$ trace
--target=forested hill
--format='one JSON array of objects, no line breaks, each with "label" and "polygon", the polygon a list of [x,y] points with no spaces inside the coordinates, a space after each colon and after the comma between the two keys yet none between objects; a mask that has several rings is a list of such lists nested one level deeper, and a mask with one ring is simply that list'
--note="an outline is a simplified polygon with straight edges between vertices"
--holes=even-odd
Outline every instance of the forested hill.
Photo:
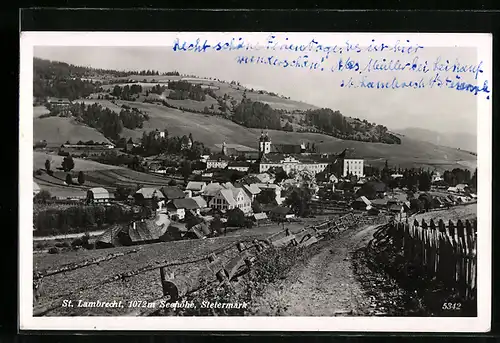
[{"label": "forested hill", "polygon": [[[36,104],[45,104],[48,97],[67,98],[72,101],[79,99],[88,99],[104,100],[112,102],[118,100],[157,104],[165,106],[165,110],[172,109],[221,117],[248,128],[271,129],[292,132],[305,132],[318,133],[346,140],[392,144],[401,144],[401,139],[390,133],[387,127],[356,118],[347,117],[339,111],[326,108],[318,108],[271,92],[246,88],[236,81],[224,81],[214,78],[198,78],[194,76],[181,75],[176,71],[161,73],[155,70],[123,71],[96,69],[34,58],[34,96]],[[57,111],[45,116],[63,116]],[[65,116],[76,116],[65,110]]]}]

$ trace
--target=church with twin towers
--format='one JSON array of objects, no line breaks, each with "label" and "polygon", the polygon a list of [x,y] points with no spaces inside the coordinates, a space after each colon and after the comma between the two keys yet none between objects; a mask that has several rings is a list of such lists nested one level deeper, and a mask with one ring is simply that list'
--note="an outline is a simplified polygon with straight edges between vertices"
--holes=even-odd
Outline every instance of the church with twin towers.
[{"label": "church with twin towers", "polygon": [[320,152],[318,148],[315,144],[305,144],[303,141],[300,145],[290,144],[273,144],[271,138],[267,132],[262,131],[258,141],[259,161],[259,172],[265,172],[271,169],[278,168],[282,168],[287,174],[293,171],[307,170],[315,174],[325,171],[330,165],[337,165],[341,167],[335,170],[340,170],[341,176],[354,175],[360,177],[364,177],[364,160],[347,156],[347,148],[341,154]]}]

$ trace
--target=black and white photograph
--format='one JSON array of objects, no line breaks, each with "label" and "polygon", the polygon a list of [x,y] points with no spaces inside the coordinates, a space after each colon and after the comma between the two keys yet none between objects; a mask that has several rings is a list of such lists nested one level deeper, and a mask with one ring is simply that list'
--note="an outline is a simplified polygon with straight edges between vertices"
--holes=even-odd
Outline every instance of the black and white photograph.
[{"label": "black and white photograph", "polygon": [[480,34],[434,34],[187,32],[170,33],[26,32],[21,35],[20,165],[20,278],[21,329],[135,329],[178,330],[455,331],[485,331],[489,328],[491,305],[491,36]]}]

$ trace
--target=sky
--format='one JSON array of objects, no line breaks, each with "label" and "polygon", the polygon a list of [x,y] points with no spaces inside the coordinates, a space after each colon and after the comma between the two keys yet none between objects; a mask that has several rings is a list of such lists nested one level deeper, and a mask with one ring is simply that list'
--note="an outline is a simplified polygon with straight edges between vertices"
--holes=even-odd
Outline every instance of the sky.
[{"label": "sky", "polygon": [[[408,71],[364,72],[362,76],[355,72],[330,72],[330,67],[338,64],[335,56],[323,61],[326,73],[302,68],[284,68],[258,64],[237,64],[236,59],[241,53],[251,57],[252,53],[232,51],[195,53],[191,52],[174,52],[171,47],[75,47],[37,46],[34,50],[34,56],[89,67],[122,70],[134,70],[153,69],[162,72],[177,70],[182,74],[192,74],[202,77],[213,77],[228,81],[235,80],[245,85],[270,91],[320,107],[325,107],[340,111],[343,115],[363,119],[384,125],[393,130],[411,127],[423,128],[443,133],[464,132],[475,135],[477,128],[477,96],[451,89],[439,89],[426,87],[422,89],[359,89],[340,87],[341,81],[352,77],[357,83],[363,77],[376,81],[391,81],[395,76],[404,81],[417,80],[424,76],[428,78],[433,72],[424,75]],[[430,65],[438,58],[453,61],[458,57],[461,64],[477,64],[476,50],[472,48],[425,48],[418,55],[419,61],[428,60]],[[372,58],[381,61],[384,57],[388,61],[397,57],[381,53],[376,56],[365,54],[354,56],[363,70]],[[273,56],[290,60],[298,58],[298,52],[284,52],[265,52],[255,52],[263,57]],[[313,54],[308,60],[320,61],[322,56]],[[469,82],[474,80],[471,75],[463,75],[462,79]]]}]

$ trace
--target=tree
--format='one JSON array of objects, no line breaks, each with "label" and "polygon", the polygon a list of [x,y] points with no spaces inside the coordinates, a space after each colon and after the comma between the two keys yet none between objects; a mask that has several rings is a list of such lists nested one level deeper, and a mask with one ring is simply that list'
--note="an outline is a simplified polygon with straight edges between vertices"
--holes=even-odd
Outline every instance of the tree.
[{"label": "tree", "polygon": [[275,176],[275,183],[279,183],[283,180],[287,179],[288,177],[287,173],[285,172],[283,168],[279,168],[276,173]]},{"label": "tree", "polygon": [[419,185],[418,187],[420,191],[429,191],[431,186],[431,179],[430,175],[426,172],[422,172],[419,177]]},{"label": "tree", "polygon": [[222,234],[224,231],[223,223],[218,215],[216,215],[210,224],[210,228],[212,232],[216,232],[220,234]]},{"label": "tree", "polygon": [[45,162],[45,168],[47,172],[50,172],[51,168],[51,162],[48,158]]},{"label": "tree", "polygon": [[262,190],[257,196],[255,200],[261,204],[271,204],[276,202],[276,194],[274,191],[270,190]]},{"label": "tree", "polygon": [[72,183],[72,178],[71,174],[67,174],[66,177],[66,183],[67,185],[71,185]]},{"label": "tree", "polygon": [[172,179],[171,179],[168,184],[170,186],[176,186],[177,184],[176,180]]},{"label": "tree", "polygon": [[246,225],[245,220],[245,216],[242,210],[238,208],[230,209],[227,213],[227,222],[228,226],[243,227]]},{"label": "tree", "polygon": [[256,200],[255,199],[252,203],[252,211],[255,213],[261,213],[263,210],[261,204]]},{"label": "tree", "polygon": [[133,193],[133,191],[130,187],[126,187],[119,185],[116,189],[115,196],[116,200],[125,200],[127,199],[129,195]]},{"label": "tree", "polygon": [[303,217],[307,217],[310,213],[309,203],[312,197],[312,191],[304,186],[300,188],[294,188],[286,199],[285,204],[289,205],[294,213],[298,216]]},{"label": "tree", "polygon": [[36,194],[34,198],[34,202],[39,203],[46,203],[46,201],[52,198],[52,196],[49,191],[45,190],[41,190],[38,194]]},{"label": "tree", "polygon": [[190,175],[191,175],[192,171],[191,167],[191,163],[188,161],[184,161],[181,168],[181,172],[184,178],[184,182],[187,183],[188,180]]},{"label": "tree", "polygon": [[80,171],[78,174],[78,182],[81,186],[82,185],[85,183],[85,177],[83,171]]},{"label": "tree", "polygon": [[422,211],[424,207],[422,201],[421,201],[418,199],[414,198],[410,200],[410,210],[415,213],[418,212]]},{"label": "tree", "polygon": [[71,171],[74,167],[74,163],[73,159],[71,155],[69,155],[64,158],[62,162],[62,167],[65,172],[67,172]]},{"label": "tree", "polygon": [[477,168],[476,168],[470,182],[470,186],[474,189],[477,189]]}]

